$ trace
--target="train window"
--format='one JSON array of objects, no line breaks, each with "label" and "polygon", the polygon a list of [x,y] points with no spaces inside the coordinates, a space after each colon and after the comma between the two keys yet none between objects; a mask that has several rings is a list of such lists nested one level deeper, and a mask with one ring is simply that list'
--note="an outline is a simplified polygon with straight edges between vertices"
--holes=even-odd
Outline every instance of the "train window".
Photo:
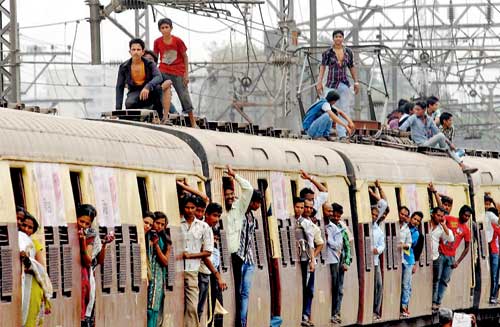
[{"label": "train window", "polygon": [[[102,293],[110,294],[112,286],[113,278],[113,267],[112,254],[109,250],[105,257],[103,264],[101,266],[101,281]],[[99,226],[99,235],[101,239],[104,239],[108,232],[107,227]]]},{"label": "train window", "polygon": [[143,216],[145,212],[149,211],[149,207],[148,196],[146,178],[144,177],[137,177],[137,181],[139,193],[141,208],[143,214]]},{"label": "train window", "polygon": [[80,178],[81,180],[81,174],[80,172],[70,171],[70,178],[73,196],[75,208],[82,204],[82,194]]},{"label": "train window", "polygon": [[16,206],[20,206],[24,208],[26,208],[26,202],[24,186],[23,177],[23,169],[21,168],[10,168],[11,181],[14,195],[14,198]]},{"label": "train window", "polygon": [[126,265],[127,246],[124,242],[123,234],[123,230],[122,226],[115,226],[115,244],[117,279],[118,286],[117,288],[119,293],[123,293],[125,292],[127,277],[127,263]]},{"label": "train window", "polygon": [[398,213],[401,207],[402,207],[401,198],[401,188],[399,187],[395,187],[395,193],[397,205],[398,211]]},{"label": "train window", "polygon": [[292,180],[290,181],[291,185],[291,191],[292,197],[297,197],[298,195],[298,191],[297,182],[296,180]]},{"label": "train window", "polygon": [[46,253],[46,265],[48,274],[53,287],[53,292],[52,297],[55,298],[57,297],[57,293],[59,289],[59,284],[60,274],[59,276],[60,261],[59,246],[55,244],[55,232],[54,227],[50,226],[44,226],[45,243]]},{"label": "train window", "polygon": [[13,287],[12,260],[13,260],[12,253],[12,248],[10,245],[8,228],[5,224],[0,227],[0,249],[3,251],[0,251],[0,302],[12,302]]},{"label": "train window", "polygon": [[66,226],[60,226],[59,229],[60,256],[61,271],[62,295],[65,297],[71,297],[71,293],[73,285],[73,281],[72,277],[73,273],[72,252],[72,247],[69,242],[69,238],[68,229]]}]

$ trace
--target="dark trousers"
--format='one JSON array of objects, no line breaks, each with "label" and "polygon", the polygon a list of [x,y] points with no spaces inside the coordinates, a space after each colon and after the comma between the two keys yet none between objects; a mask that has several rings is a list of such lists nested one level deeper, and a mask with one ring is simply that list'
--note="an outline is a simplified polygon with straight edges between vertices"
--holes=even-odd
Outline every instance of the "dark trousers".
[{"label": "dark trousers", "polygon": [[140,99],[140,94],[143,88],[136,90],[132,90],[127,93],[127,97],[125,101],[125,105],[126,109],[144,109],[153,106],[153,109],[158,112],[160,119],[163,117],[162,96],[162,91],[161,86],[157,86],[152,90],[150,90],[148,98],[149,99],[143,100]]},{"label": "dark trousers", "polygon": [[343,267],[339,262],[335,264],[330,264],[330,269],[332,281],[332,302],[331,313],[332,317],[340,313],[343,296],[344,271]]},{"label": "dark trousers", "polygon": [[241,283],[242,271],[243,261],[236,253],[232,253],[231,256],[232,264],[232,268],[234,280],[234,288],[236,312],[235,313],[235,327],[241,327],[241,299],[240,295]]},{"label": "dark trousers", "polygon": [[311,309],[314,292],[314,288],[315,274],[314,272],[309,272],[309,261],[301,261],[302,283],[303,295],[302,310],[302,314],[303,318],[307,317],[309,319],[311,315]]},{"label": "dark trousers", "polygon": [[174,88],[179,98],[184,113],[188,113],[193,111],[193,107],[187,86],[184,86],[183,80],[182,76],[173,75],[165,73],[161,73],[164,81],[169,80],[171,81]]},{"label": "dark trousers", "polygon": [[209,290],[210,277],[211,275],[210,274],[206,274],[199,272],[198,275],[199,300],[198,303],[197,311],[198,315],[198,319],[201,320],[201,319],[207,298]]},{"label": "dark trousers", "polygon": [[216,277],[212,273],[210,276],[210,294],[208,300],[208,310],[207,327],[223,327],[223,316],[220,314],[215,314],[216,299],[222,306],[223,304],[222,292],[219,288],[218,282]]}]

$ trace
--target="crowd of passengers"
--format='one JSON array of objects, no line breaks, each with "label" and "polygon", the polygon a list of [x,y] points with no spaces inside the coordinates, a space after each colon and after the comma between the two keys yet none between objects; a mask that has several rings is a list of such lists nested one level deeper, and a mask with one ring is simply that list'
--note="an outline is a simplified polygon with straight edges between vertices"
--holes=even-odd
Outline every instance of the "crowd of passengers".
[{"label": "crowd of passengers", "polygon": [[[222,292],[228,287],[221,275],[221,239],[219,219],[223,216],[234,281],[234,289],[228,292],[234,293],[236,326],[247,326],[250,296],[256,264],[255,231],[257,223],[254,213],[263,205],[263,194],[227,165],[227,173],[232,182],[224,188],[225,209],[197,189],[181,181],[177,181],[183,249],[182,255],[171,256],[172,246],[166,213],[160,212],[144,212],[143,219],[148,267],[147,272],[148,287],[147,296],[147,327],[163,326],[169,260],[184,260],[184,327],[198,327],[206,309],[206,326],[221,326],[224,312]],[[303,299],[300,326],[314,326],[312,314],[312,302],[315,291],[315,272],[319,253],[326,247],[325,263],[331,271],[331,324],[342,323],[341,308],[344,290],[344,276],[351,266],[354,237],[342,218],[344,211],[339,203],[327,203],[328,193],[326,187],[302,170],[300,176],[315,187],[302,189],[293,202],[292,226],[296,233],[296,244],[292,245],[300,263]],[[432,310],[439,309],[454,269],[460,265],[470,250],[471,234],[469,223],[473,210],[467,205],[461,206],[458,217],[451,216],[453,198],[437,192],[431,182],[428,187],[438,205],[431,210],[430,235],[432,241],[433,277]],[[45,268],[45,257],[42,244],[32,237],[40,227],[36,219],[23,208],[18,207],[17,212],[21,258],[23,266],[22,326],[43,326],[43,315],[50,314],[52,287]],[[97,213],[92,205],[84,204],[77,207],[77,224],[80,246],[82,290],[81,326],[95,326],[96,284],[93,271],[104,261],[107,245],[115,240],[112,232],[101,239],[94,223]],[[402,319],[410,316],[409,307],[412,291],[412,276],[416,273],[424,245],[421,223],[424,215],[421,211],[410,212],[407,206],[398,207],[400,231],[399,248],[401,252],[402,272],[400,302]],[[372,231],[372,251],[374,268],[373,320],[380,320],[383,292],[383,281],[380,259],[386,248],[384,221],[390,210],[384,190],[376,180],[374,189],[370,188]],[[486,210],[485,236],[489,244],[491,281],[490,304],[497,304],[499,281],[499,243],[500,230],[497,206],[491,196],[485,195],[484,202]],[[270,317],[272,326],[280,326],[281,317]],[[455,253],[463,240],[465,245],[457,258]],[[325,233],[320,232],[321,216],[325,226]],[[239,197],[235,197],[235,185],[239,188]]]},{"label": "crowd of passengers", "polygon": [[[145,49],[145,42],[140,39],[132,39],[129,43],[129,51],[131,58],[120,65],[116,86],[116,109],[122,109],[124,90],[128,89],[125,105],[127,109],[154,107],[162,123],[168,123],[169,113],[177,112],[171,101],[173,96],[170,88],[174,87],[181,103],[183,112],[188,114],[190,126],[197,127],[193,111],[193,107],[188,88],[189,78],[189,66],[186,46],[180,38],[172,35],[173,24],[171,19],[163,18],[158,21],[158,28],[162,36],[155,40],[153,50]],[[311,105],[304,116],[302,127],[312,139],[327,140],[332,139],[332,127],[338,139],[347,141],[354,132],[355,126],[351,118],[355,94],[359,94],[359,83],[352,50],[344,45],[344,31],[334,30],[332,47],[323,53],[316,88],[320,99]],[[399,100],[397,109],[388,116],[388,128],[411,132],[411,139],[419,146],[436,147],[447,151],[450,157],[468,174],[476,172],[476,168],[465,166],[462,161],[463,151],[459,151],[453,143],[454,133],[452,114],[439,110],[439,100],[435,95],[412,102],[404,99]],[[353,89],[351,91],[348,70],[353,81]],[[326,86],[323,85],[324,76],[327,71]]]}]

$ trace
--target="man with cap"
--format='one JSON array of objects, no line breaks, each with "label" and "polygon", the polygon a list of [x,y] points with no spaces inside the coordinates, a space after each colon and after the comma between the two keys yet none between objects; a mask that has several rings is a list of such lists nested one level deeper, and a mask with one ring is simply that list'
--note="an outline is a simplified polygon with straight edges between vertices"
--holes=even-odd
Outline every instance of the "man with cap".
[{"label": "man with cap", "polygon": [[[357,95],[359,91],[359,85],[357,73],[354,63],[354,58],[352,50],[344,45],[344,32],[341,30],[335,30],[332,35],[333,37],[333,43],[332,47],[323,53],[321,63],[317,86],[318,95],[326,96],[330,90],[336,90],[340,97],[340,99],[337,106],[349,115],[352,115],[351,110],[353,95],[350,89],[350,83],[347,77],[347,71],[349,70],[353,80],[354,92]],[[337,124],[337,132],[340,138],[346,137],[346,130],[341,124]],[[328,67],[327,79],[325,89],[323,86],[323,79],[326,69]]]},{"label": "man with cap", "polygon": [[[339,100],[340,96],[336,91],[332,90],[327,94],[326,98],[322,98],[315,102],[308,110],[305,115],[303,122],[303,128],[305,132],[314,139],[319,139],[328,140],[330,135],[330,131],[334,122],[339,126],[343,126],[347,131],[349,135],[355,127],[351,119],[341,110],[334,105]],[[343,117],[345,121],[340,119],[339,116]],[[343,138],[340,134],[338,138]]]}]

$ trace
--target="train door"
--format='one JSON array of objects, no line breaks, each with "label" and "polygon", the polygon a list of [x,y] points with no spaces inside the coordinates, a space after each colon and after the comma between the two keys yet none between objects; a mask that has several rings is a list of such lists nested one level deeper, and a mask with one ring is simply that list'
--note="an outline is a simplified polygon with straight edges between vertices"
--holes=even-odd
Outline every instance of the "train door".
[{"label": "train door", "polygon": [[402,204],[408,207],[411,215],[416,211],[421,211],[424,217],[421,222],[419,229],[420,234],[423,236],[424,243],[422,248],[422,252],[419,258],[416,257],[416,272],[412,276],[412,292],[409,304],[410,317],[417,316],[431,315],[432,295],[432,251],[431,246],[432,242],[430,232],[430,211],[433,206],[432,193],[429,194],[426,184],[405,184],[402,189]]},{"label": "train door", "polygon": [[22,175],[22,169],[18,168],[10,168],[6,162],[0,162],[0,181],[3,186],[12,185],[12,187],[2,187],[0,190],[0,196],[2,200],[2,204],[0,207],[0,305],[0,315],[3,321],[8,322],[15,326],[21,326],[21,286],[21,266],[19,257],[18,234],[15,205],[25,206],[24,185]]},{"label": "train door", "polygon": [[51,314],[46,316],[45,321],[46,325],[55,325],[74,326],[80,324],[80,310],[74,310],[81,307],[81,279],[79,245],[75,217],[74,197],[81,200],[82,192],[79,185],[80,175],[76,172],[70,173],[67,166],[57,164],[35,163],[30,167],[33,171],[34,181],[32,191],[36,192],[36,200],[31,209],[38,219],[42,229],[40,239],[44,239],[44,248],[46,269],[52,284],[53,292],[51,301],[52,305]]},{"label": "train door", "polygon": [[166,232],[170,235],[173,244],[169,259],[167,277],[167,287],[164,301],[163,312],[163,320],[165,326],[182,326],[184,314],[184,261],[175,259],[181,256],[184,249],[182,232],[180,226],[180,216],[176,184],[176,176],[168,174],[152,174],[150,182],[151,183],[150,202],[150,211],[163,211],[167,216],[169,221]]},{"label": "train door", "polygon": [[[477,225],[476,234],[473,234],[474,242],[474,246],[471,247],[472,255],[479,256],[478,258],[480,272],[476,272],[475,276],[479,276],[480,280],[476,280],[476,286],[479,281],[481,287],[478,302],[479,308],[493,308],[498,306],[499,304],[489,304],[491,285],[491,274],[490,257],[489,244],[486,238],[486,221],[485,217],[486,211],[484,201],[484,196],[488,195],[494,199],[500,198],[494,194],[495,188],[490,187],[477,184],[473,186],[475,194],[474,199],[475,220]],[[473,260],[474,264],[477,261]],[[478,267],[475,264],[474,268]]]},{"label": "train door", "polygon": [[401,284],[402,270],[401,265],[402,257],[402,253],[399,246],[400,241],[399,215],[398,215],[400,204],[400,187],[397,187],[393,184],[381,183],[381,186],[386,196],[390,211],[384,221],[380,225],[385,237],[385,249],[383,254],[380,258],[380,266],[382,274],[383,286],[383,291],[381,317],[382,321],[398,320],[400,315],[400,306]]},{"label": "train door", "polygon": [[363,324],[371,324],[373,320],[374,280],[374,266],[372,250],[373,246],[372,229],[372,222],[370,204],[368,189],[369,184],[359,179],[356,183],[358,190],[356,193],[356,198],[358,221],[357,229],[358,237],[357,241],[359,250],[358,254],[359,280],[359,300],[358,323]]},{"label": "train door", "polygon": [[[471,291],[474,287],[475,282],[475,278],[473,269],[474,265],[472,260],[475,255],[471,255],[473,251],[473,244],[471,239],[470,249],[466,256],[458,267],[452,270],[451,279],[446,290],[442,305],[452,309],[457,309],[468,308],[472,306],[471,297]],[[455,217],[459,217],[459,211],[462,206],[469,204],[468,187],[464,185],[457,185],[455,186],[449,185],[444,189],[444,193],[453,199],[453,206],[451,215]],[[457,247],[455,258],[458,259],[464,248],[466,241],[462,240],[458,248]],[[470,230],[472,235],[472,217],[468,224]]]},{"label": "train door", "polygon": [[285,188],[289,185],[286,193],[287,215],[282,217],[277,213],[274,214],[277,219],[280,249],[280,271],[281,293],[282,305],[281,316],[283,320],[283,326],[296,326],[300,325],[302,308],[302,278],[300,268],[300,260],[297,255],[297,247],[295,235],[295,227],[293,203],[293,198],[298,196],[297,184],[300,177],[296,174],[289,174],[285,179]]},{"label": "train door", "polygon": [[[255,236],[254,241],[256,262],[252,286],[250,292],[250,299],[248,313],[248,326],[264,326],[269,324],[271,313],[271,290],[270,275],[267,251],[271,250],[266,245],[266,238],[269,234],[269,226],[264,208],[253,213],[256,220]],[[254,187],[258,187],[267,188],[267,173],[263,172],[239,172],[245,179],[249,180]]]},{"label": "train door", "polygon": [[329,202],[336,202],[343,206],[344,214],[342,218],[349,231],[352,263],[344,274],[343,297],[341,308],[341,314],[342,324],[347,325],[351,325],[356,323],[358,318],[359,290],[359,285],[357,259],[357,254],[355,248],[355,241],[353,233],[353,229],[354,223],[351,214],[351,208],[349,190],[345,178],[341,177],[332,177],[328,179],[328,186],[330,199]]}]

